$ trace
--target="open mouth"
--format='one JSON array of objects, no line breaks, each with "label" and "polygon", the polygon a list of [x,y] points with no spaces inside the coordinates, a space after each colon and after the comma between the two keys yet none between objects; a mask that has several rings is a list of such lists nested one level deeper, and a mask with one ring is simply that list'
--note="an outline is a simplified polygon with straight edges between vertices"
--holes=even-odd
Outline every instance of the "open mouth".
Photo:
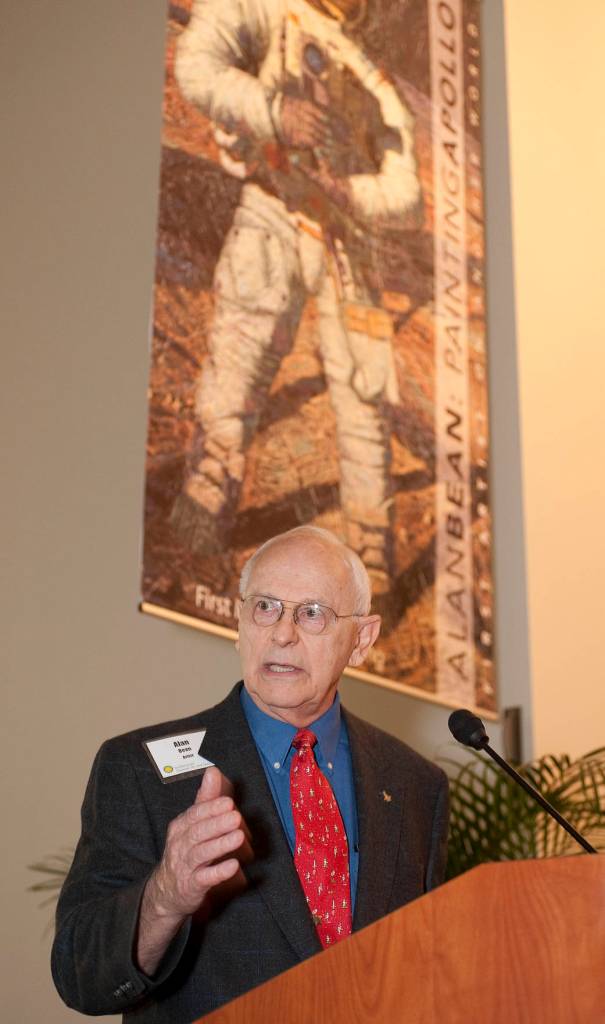
[{"label": "open mouth", "polygon": [[285,664],[270,662],[264,664],[265,671],[274,674],[279,674],[283,675],[290,674],[300,671],[299,667],[289,664]]}]

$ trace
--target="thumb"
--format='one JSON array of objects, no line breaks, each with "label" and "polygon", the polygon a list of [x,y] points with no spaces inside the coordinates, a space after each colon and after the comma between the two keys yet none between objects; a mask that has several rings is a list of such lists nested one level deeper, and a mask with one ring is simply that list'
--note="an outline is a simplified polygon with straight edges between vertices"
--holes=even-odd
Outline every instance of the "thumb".
[{"label": "thumb", "polygon": [[201,783],[195,798],[195,803],[202,803],[216,798],[221,795],[221,773],[217,767],[213,766],[205,770]]}]

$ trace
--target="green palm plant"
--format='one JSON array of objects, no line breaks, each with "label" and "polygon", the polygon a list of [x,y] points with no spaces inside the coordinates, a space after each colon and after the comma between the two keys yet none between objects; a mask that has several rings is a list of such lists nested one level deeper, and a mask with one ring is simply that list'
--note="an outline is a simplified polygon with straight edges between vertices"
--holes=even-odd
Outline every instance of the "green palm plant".
[{"label": "green palm plant", "polygon": [[28,886],[28,891],[47,894],[40,902],[40,908],[55,903],[73,859],[73,850],[66,850],[59,853],[50,855],[41,861],[28,865],[28,869],[44,877]]},{"label": "green palm plant", "polygon": [[[481,863],[497,861],[569,855],[581,851],[575,841],[487,756],[474,751],[472,759],[462,765],[450,759],[444,759],[450,768],[451,817],[447,877],[453,878]],[[605,746],[574,760],[567,755],[547,755],[518,767],[518,771],[598,850],[605,851]]]}]

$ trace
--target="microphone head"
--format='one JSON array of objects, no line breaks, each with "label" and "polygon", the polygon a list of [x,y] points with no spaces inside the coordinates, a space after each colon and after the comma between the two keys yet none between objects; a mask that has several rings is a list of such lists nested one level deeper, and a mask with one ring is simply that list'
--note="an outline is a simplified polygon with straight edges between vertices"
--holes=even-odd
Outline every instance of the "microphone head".
[{"label": "microphone head", "polygon": [[460,709],[455,711],[449,716],[448,725],[451,733],[458,742],[473,748],[479,750],[486,746],[489,742],[489,738],[487,734],[482,720],[467,709]]}]

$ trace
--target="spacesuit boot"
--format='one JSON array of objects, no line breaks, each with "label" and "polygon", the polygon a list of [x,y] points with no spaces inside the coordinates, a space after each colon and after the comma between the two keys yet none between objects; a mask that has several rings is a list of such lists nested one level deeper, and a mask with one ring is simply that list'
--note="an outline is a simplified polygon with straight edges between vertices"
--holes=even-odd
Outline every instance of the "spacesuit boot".
[{"label": "spacesuit boot", "polygon": [[197,555],[204,556],[219,554],[229,548],[230,533],[233,528],[244,468],[244,457],[242,453],[224,450],[214,441],[207,441],[202,457],[188,474],[181,493],[175,501],[171,515],[171,523],[189,549]]},{"label": "spacesuit boot", "polygon": [[371,580],[373,596],[378,596],[388,594],[391,588],[393,568],[391,532],[387,526],[376,523],[348,520],[346,526],[346,543],[356,552],[363,562]]}]

